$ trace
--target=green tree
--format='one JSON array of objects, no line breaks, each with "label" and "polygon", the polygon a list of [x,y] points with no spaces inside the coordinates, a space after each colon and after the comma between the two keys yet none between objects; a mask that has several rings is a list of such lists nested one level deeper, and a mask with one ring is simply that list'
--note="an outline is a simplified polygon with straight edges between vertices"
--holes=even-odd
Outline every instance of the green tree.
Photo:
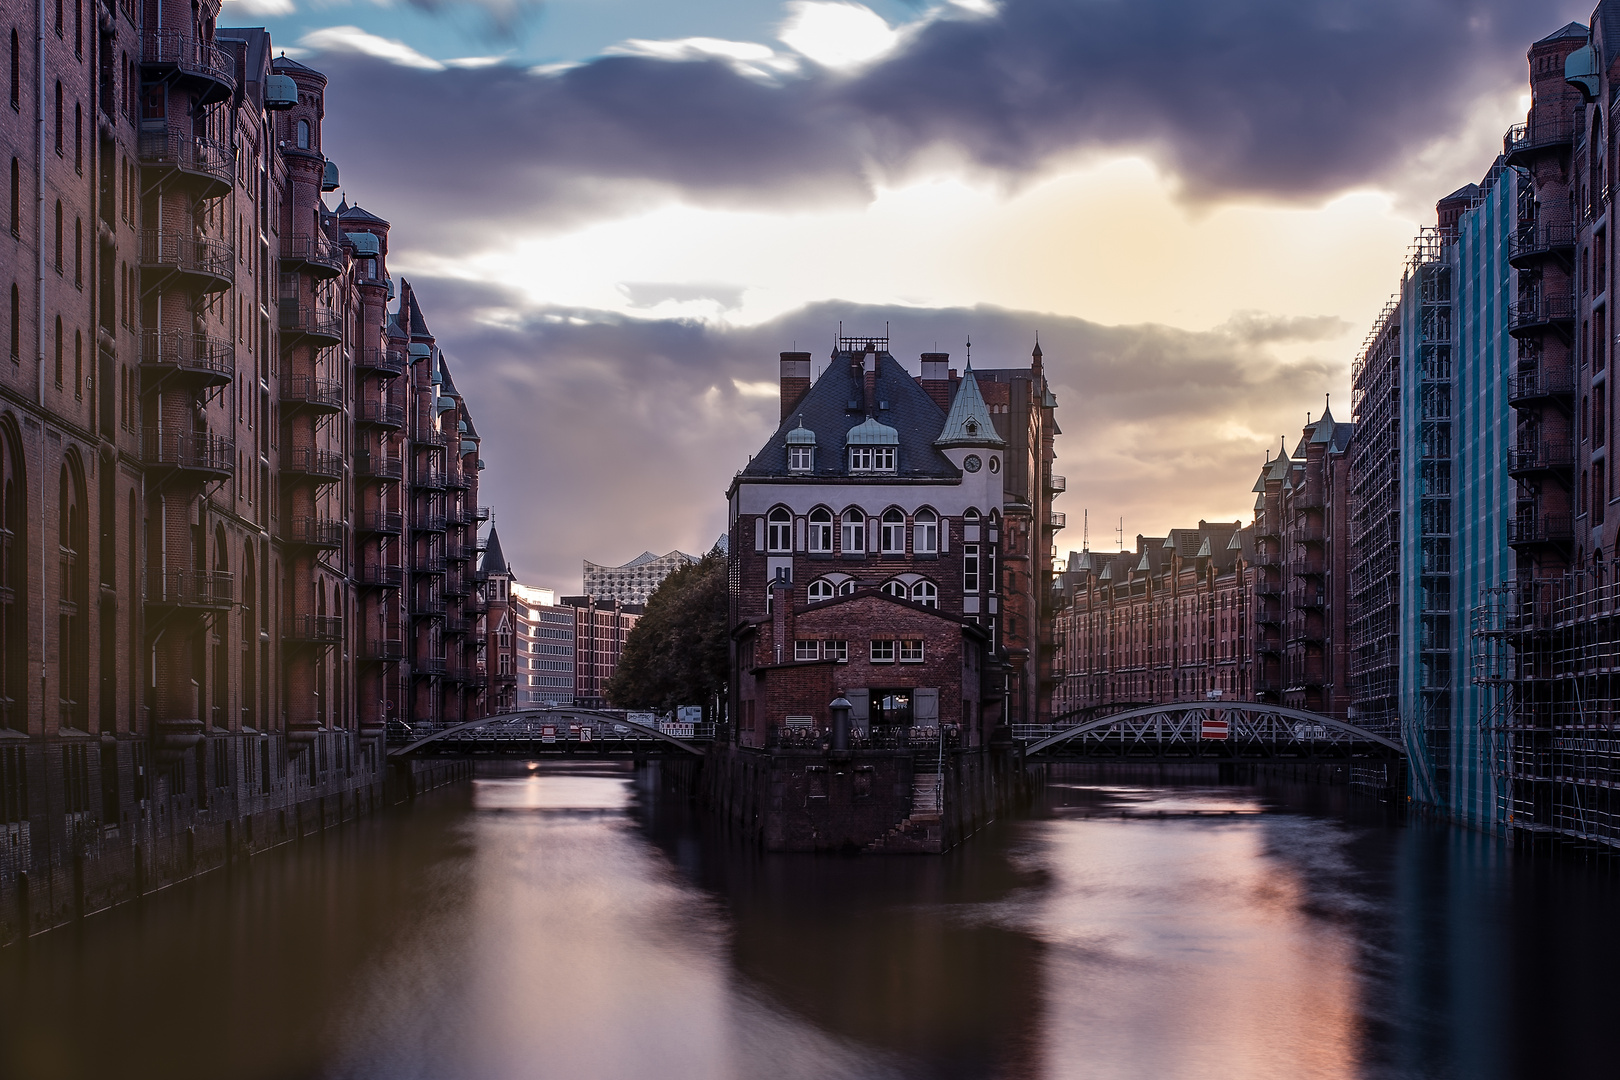
[{"label": "green tree", "polygon": [[683,705],[702,705],[709,711],[716,695],[725,696],[729,672],[727,558],[720,551],[713,551],[699,561],[671,573],[650,596],[645,611],[628,636],[616,671],[606,688],[609,699],[619,707],[667,711]]}]

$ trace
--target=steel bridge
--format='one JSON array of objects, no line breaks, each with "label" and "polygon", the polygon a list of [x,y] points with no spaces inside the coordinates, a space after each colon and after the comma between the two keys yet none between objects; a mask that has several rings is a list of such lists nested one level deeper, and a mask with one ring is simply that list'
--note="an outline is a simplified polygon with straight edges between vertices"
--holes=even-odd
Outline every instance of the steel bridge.
[{"label": "steel bridge", "polygon": [[1073,724],[1017,728],[1014,733],[1024,744],[1026,759],[1091,763],[1194,764],[1343,764],[1397,762],[1405,759],[1404,749],[1395,741],[1331,717],[1269,703],[1202,699],[1130,708]]},{"label": "steel bridge", "polygon": [[406,728],[403,724],[388,731],[389,757],[477,757],[570,760],[639,760],[667,757],[701,757],[713,739],[713,724],[675,725],[666,730],[630,720],[624,711],[560,708],[498,714],[450,726]]}]

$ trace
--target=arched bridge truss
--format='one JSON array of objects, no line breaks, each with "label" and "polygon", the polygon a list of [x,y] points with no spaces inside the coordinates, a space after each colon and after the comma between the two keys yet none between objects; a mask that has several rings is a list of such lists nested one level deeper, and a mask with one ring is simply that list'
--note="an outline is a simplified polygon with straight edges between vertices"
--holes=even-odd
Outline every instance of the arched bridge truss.
[{"label": "arched bridge truss", "polygon": [[1025,744],[1026,759],[1099,763],[1228,763],[1317,764],[1397,761],[1406,756],[1398,743],[1338,719],[1268,703],[1201,700],[1139,707],[1094,718]]},{"label": "arched bridge truss", "polygon": [[389,758],[412,756],[544,758],[600,760],[703,756],[705,746],[712,740],[712,726],[681,737],[628,719],[624,713],[600,710],[560,708],[498,714],[428,732],[408,735],[389,750]]}]

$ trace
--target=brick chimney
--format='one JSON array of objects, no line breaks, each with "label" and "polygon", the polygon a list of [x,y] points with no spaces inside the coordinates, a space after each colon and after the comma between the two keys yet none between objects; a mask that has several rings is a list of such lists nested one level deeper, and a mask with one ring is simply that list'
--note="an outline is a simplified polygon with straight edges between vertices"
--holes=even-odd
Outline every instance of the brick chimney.
[{"label": "brick chimney", "polygon": [[780,384],[781,418],[786,419],[805,397],[811,385],[811,354],[807,352],[781,352],[780,357]]},{"label": "brick chimney", "polygon": [[921,354],[921,374],[918,382],[931,399],[944,411],[949,411],[951,395],[950,373],[948,367],[949,353],[931,352]]}]

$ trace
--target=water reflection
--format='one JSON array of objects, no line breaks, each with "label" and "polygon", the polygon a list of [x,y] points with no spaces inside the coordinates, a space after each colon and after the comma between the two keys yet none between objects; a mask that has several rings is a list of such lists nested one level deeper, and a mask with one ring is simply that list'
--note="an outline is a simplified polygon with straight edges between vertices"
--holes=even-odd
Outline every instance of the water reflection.
[{"label": "water reflection", "polygon": [[1032,818],[999,824],[950,856],[878,859],[759,855],[691,813],[643,771],[511,767],[488,770],[471,788],[427,798],[411,810],[256,859],[249,864],[0,953],[0,1077],[489,1078],[1141,1078],[1610,1076],[1620,948],[1613,879],[1584,865],[1516,860],[1485,838],[1421,824],[1401,825],[1332,791],[1102,782],[1082,776],[1057,779]]}]

